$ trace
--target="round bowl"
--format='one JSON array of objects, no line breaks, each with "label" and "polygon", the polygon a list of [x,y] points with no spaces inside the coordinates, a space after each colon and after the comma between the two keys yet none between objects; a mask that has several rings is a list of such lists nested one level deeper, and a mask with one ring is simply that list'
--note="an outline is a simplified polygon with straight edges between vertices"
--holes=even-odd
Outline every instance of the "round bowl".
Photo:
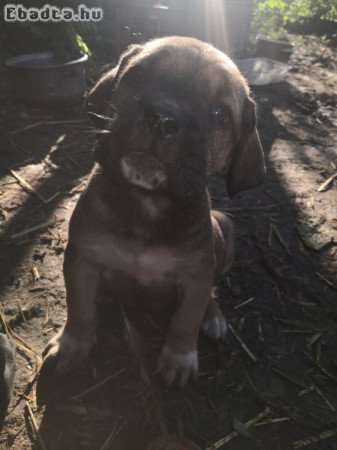
[{"label": "round bowl", "polygon": [[85,64],[88,58],[87,54],[76,59],[62,63],[55,62],[55,56],[53,52],[40,52],[38,53],[26,54],[11,58],[5,61],[6,71],[6,77],[10,92],[16,100],[22,101],[26,103],[40,105],[59,105],[70,106],[79,103],[82,99],[87,87]]}]

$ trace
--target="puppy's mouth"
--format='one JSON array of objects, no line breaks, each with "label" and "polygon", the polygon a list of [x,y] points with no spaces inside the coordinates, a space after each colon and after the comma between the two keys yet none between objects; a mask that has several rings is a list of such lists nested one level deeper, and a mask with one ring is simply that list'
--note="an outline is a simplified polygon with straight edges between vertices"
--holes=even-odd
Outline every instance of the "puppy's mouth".
[{"label": "puppy's mouth", "polygon": [[128,183],[136,187],[151,193],[161,193],[167,190],[168,186],[168,178],[163,164],[156,158],[149,154],[141,152],[132,152],[123,157],[120,161],[121,174]]}]

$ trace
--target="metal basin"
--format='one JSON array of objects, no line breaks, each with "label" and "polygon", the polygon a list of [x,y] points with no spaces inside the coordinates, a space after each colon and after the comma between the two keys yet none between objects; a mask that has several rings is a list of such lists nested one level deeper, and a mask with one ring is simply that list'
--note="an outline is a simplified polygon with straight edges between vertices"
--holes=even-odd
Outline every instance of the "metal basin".
[{"label": "metal basin", "polygon": [[283,82],[286,80],[286,76],[288,72],[291,68],[291,66],[280,62],[272,60],[267,58],[258,57],[256,58],[252,58],[237,60],[235,62],[237,66],[248,82],[251,85],[259,86]]},{"label": "metal basin", "polygon": [[86,76],[85,63],[87,59],[87,55],[82,56],[78,59],[59,64],[55,61],[54,52],[41,52],[22,55],[8,59],[5,63],[6,69],[6,77],[10,93],[16,100],[31,104],[50,106],[75,105],[81,101],[87,87]]}]

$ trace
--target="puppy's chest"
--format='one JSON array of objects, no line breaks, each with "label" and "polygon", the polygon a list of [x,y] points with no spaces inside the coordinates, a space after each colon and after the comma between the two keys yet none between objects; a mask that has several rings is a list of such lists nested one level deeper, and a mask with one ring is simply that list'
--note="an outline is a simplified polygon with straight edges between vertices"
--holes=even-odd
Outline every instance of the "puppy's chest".
[{"label": "puppy's chest", "polygon": [[148,285],[154,282],[173,282],[177,275],[181,267],[184,263],[184,259],[169,249],[164,247],[145,248],[128,245],[127,243],[111,240],[110,242],[92,247],[91,252],[93,252],[95,258],[102,268],[104,277],[113,281],[116,271],[120,271],[144,285]]}]

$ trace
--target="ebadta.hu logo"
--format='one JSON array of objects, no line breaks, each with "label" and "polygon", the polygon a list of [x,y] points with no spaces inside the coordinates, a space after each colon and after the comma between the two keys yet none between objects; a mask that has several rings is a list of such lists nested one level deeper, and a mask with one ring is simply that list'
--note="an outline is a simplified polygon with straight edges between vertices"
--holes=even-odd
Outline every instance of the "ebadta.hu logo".
[{"label": "ebadta.hu logo", "polygon": [[7,22],[63,22],[87,22],[91,21],[96,22],[103,20],[103,9],[98,7],[94,8],[90,8],[83,4],[80,5],[75,9],[68,7],[63,7],[61,8],[54,5],[46,4],[42,8],[30,7],[26,7],[21,4],[6,4],[4,7],[4,20]]}]

